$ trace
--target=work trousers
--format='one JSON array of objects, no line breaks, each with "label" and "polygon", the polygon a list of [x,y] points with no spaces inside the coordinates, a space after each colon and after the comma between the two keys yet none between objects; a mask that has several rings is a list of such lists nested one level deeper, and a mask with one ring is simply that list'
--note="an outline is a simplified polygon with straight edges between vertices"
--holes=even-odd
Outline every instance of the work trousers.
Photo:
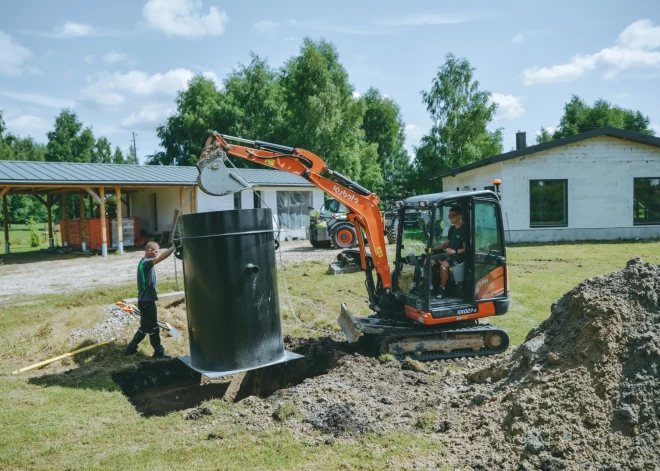
[{"label": "work trousers", "polygon": [[135,334],[132,340],[127,347],[127,351],[132,352],[136,351],[140,342],[148,335],[151,344],[156,354],[161,354],[164,352],[164,348],[161,344],[159,328],[157,321],[157,309],[155,301],[138,301],[138,306],[141,316],[141,323],[140,327]]}]

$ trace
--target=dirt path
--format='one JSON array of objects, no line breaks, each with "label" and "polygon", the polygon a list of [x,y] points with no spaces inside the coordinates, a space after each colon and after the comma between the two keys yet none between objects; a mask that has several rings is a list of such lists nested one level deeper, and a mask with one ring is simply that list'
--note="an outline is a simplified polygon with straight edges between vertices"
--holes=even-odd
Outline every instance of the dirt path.
[{"label": "dirt path", "polygon": [[[13,264],[9,261],[0,267],[0,303],[20,297],[35,295],[81,291],[109,285],[120,285],[134,283],[137,264],[144,252],[129,252],[122,256],[111,255],[104,259],[100,256],[72,258],[65,256],[53,259],[53,256],[44,256],[47,260]],[[315,249],[306,241],[282,242],[282,259],[286,267],[306,260],[321,260],[329,263],[335,260],[340,250],[328,249]],[[158,265],[159,280],[174,279],[174,256]],[[178,259],[176,263],[179,280],[182,279],[182,264]],[[280,257],[278,253],[277,261],[280,266]]]}]

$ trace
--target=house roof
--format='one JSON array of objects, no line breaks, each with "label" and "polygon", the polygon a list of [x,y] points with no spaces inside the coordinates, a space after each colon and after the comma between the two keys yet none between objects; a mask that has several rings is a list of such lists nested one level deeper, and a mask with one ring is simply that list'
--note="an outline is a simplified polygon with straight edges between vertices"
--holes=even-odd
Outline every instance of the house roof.
[{"label": "house roof", "polygon": [[449,176],[455,176],[461,173],[478,168],[544,151],[589,139],[602,136],[608,136],[628,140],[642,144],[660,147],[660,138],[640,133],[613,127],[603,127],[562,138],[512,151],[494,156],[466,165],[454,168],[446,172],[434,176],[431,178],[443,178]]},{"label": "house roof", "polygon": [[[72,186],[111,186],[115,185],[146,186],[188,186],[196,183],[198,174],[197,167],[163,166],[149,165],[145,166],[120,164],[71,163],[20,161],[0,161],[0,185],[28,185],[51,186],[63,185]],[[248,183],[255,186],[314,186],[301,176],[272,169],[232,169],[229,171],[236,172]]]}]

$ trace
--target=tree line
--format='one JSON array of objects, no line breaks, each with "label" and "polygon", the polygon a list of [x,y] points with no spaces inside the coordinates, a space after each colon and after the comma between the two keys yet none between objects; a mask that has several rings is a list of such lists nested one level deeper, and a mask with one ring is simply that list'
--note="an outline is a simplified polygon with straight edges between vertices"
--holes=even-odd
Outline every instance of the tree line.
[{"label": "tree line", "polygon": [[[447,170],[502,153],[503,128],[489,129],[497,111],[497,104],[491,100],[491,92],[482,88],[469,61],[449,53],[431,81],[430,90],[421,91],[421,99],[433,123],[410,157],[405,147],[405,125],[398,103],[372,86],[362,95],[357,94],[333,44],[327,41],[305,38],[298,54],[290,58],[279,68],[272,67],[266,59],[251,53],[249,63],[239,65],[219,85],[199,74],[177,95],[175,112],[156,130],[162,150],[148,156],[146,163],[156,165],[194,165],[211,130],[233,135],[308,149],[323,158],[330,168],[344,174],[380,195],[383,202],[412,195],[442,191],[442,180],[432,177]],[[64,109],[56,119],[45,145],[7,133],[0,112],[0,159],[70,162],[137,163],[135,154],[124,155],[117,146],[113,153],[106,137],[95,138],[91,129],[80,122],[73,110]],[[565,105],[558,126],[552,129],[541,128],[536,137],[538,144],[604,126],[611,126],[652,135],[648,116],[636,110],[625,109],[601,99],[590,105],[576,95]],[[30,197],[14,197],[23,199],[12,204],[10,220],[23,220],[30,216],[43,220],[43,205],[26,202]],[[237,158],[233,163],[240,167],[258,166]]]},{"label": "tree line", "polygon": [[[84,126],[73,110],[63,109],[55,119],[52,130],[47,133],[47,143],[43,144],[35,141],[33,137],[21,137],[7,131],[1,109],[0,113],[0,160],[95,163],[136,164],[137,160],[132,149],[126,156],[117,145],[113,153],[109,139],[102,136],[95,138],[92,129]],[[30,219],[41,222],[47,220],[47,211],[44,205],[31,195],[10,195],[8,199],[8,211],[9,221],[13,223],[26,223]],[[75,217],[78,205],[74,203],[74,197],[70,196],[68,207],[69,217]],[[61,218],[61,207],[59,202],[53,206],[55,218]],[[0,220],[4,217],[0,211]],[[90,203],[86,202],[87,209]]]}]

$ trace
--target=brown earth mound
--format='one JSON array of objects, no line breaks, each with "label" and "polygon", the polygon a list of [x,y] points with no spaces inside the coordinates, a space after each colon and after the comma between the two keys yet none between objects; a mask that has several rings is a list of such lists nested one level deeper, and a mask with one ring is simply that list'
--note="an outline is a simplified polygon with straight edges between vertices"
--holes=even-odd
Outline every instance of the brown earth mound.
[{"label": "brown earth mound", "polygon": [[582,282],[553,305],[551,317],[530,332],[524,344],[504,357],[426,363],[424,371],[395,362],[386,362],[336,349],[327,374],[308,379],[293,387],[282,389],[265,399],[249,397],[239,402],[241,423],[260,429],[266,419],[283,423],[297,435],[317,437],[324,434],[343,438],[366,432],[418,432],[438,442],[439,457],[405,463],[392,463],[394,467],[493,469],[606,469],[660,469],[660,267],[633,258],[623,270]]}]

